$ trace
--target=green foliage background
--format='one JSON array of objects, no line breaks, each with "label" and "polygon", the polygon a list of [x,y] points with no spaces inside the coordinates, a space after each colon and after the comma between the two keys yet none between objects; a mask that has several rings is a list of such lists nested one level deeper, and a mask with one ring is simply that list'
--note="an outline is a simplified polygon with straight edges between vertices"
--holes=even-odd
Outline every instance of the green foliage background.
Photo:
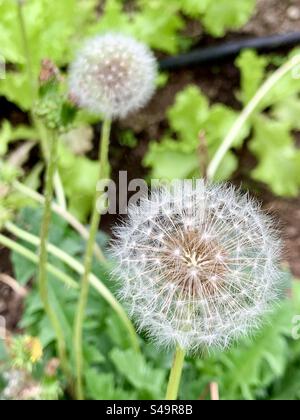
[{"label": "green foliage background", "polygon": [[[100,16],[97,0],[28,0],[25,6],[34,77],[38,77],[41,59],[48,57],[64,70],[86,37],[106,31],[114,30],[132,34],[159,52],[171,54],[190,49],[194,43],[184,33],[189,17],[200,21],[205,31],[216,37],[221,37],[229,30],[236,29],[245,24],[255,10],[255,0],[137,0],[128,6],[128,2],[120,0],[108,0],[103,3]],[[211,354],[186,361],[180,397],[188,399],[206,398],[205,388],[212,381],[218,381],[222,399],[300,399],[300,342],[292,339],[293,317],[300,313],[300,284],[294,281],[292,299],[287,299],[264,324],[260,333],[223,354]],[[90,297],[85,332],[85,372],[88,396],[92,399],[163,399],[172,353],[156,348],[141,336],[142,354],[136,355],[130,347],[128,337],[119,320],[100,297],[92,292]],[[300,151],[296,146],[293,134],[300,129],[299,117],[300,105],[300,79],[289,74],[277,85],[241,132],[232,149],[226,156],[217,174],[217,180],[229,180],[238,166],[237,151],[247,146],[256,159],[256,165],[249,175],[254,180],[264,183],[274,194],[290,197],[298,195],[300,184]],[[160,139],[153,139],[143,162],[153,178],[185,178],[199,176],[199,132],[205,132],[210,158],[238,116],[238,112],[221,103],[212,104],[198,86],[192,85],[180,91],[167,113],[168,128]],[[0,52],[8,65],[5,79],[0,81],[0,94],[24,112],[29,111],[35,98],[29,83],[25,57],[13,0],[0,0]],[[59,167],[71,212],[85,223],[93,201],[93,187],[97,179],[97,164],[85,155],[77,156],[66,144],[60,143]],[[7,153],[14,142],[29,140],[35,144],[38,140],[38,133],[29,125],[14,125],[8,120],[2,120],[0,131],[0,157],[1,183],[21,175],[24,183],[35,189],[39,189],[43,165],[40,161],[29,174],[20,166],[16,171],[6,163]],[[236,61],[241,77],[241,86],[235,94],[243,107],[247,104],[262,83],[277,66],[278,58],[271,56],[258,56],[254,51],[244,51]],[[40,338],[46,351],[45,361],[55,355],[52,329],[43,312],[37,291],[34,286],[28,297],[20,325],[27,333]],[[42,211],[16,193],[0,201],[0,222],[19,208],[17,223],[26,230],[38,235]],[[62,286],[55,278],[51,278],[51,301],[63,324],[70,352],[72,353],[72,329],[77,293]],[[53,217],[50,241],[76,258],[82,260],[85,243],[60,217]],[[14,253],[12,257],[14,276],[23,286],[36,276],[36,266]],[[105,269],[95,262],[93,270],[111,289],[115,289]],[[76,126],[80,127],[96,122],[95,117],[81,112],[77,117]],[[76,278],[64,264],[55,259],[50,259],[56,266]],[[130,131],[125,137],[134,148],[138,141]],[[108,239],[101,233],[98,241],[103,245]],[[6,358],[0,341],[0,359]]]}]

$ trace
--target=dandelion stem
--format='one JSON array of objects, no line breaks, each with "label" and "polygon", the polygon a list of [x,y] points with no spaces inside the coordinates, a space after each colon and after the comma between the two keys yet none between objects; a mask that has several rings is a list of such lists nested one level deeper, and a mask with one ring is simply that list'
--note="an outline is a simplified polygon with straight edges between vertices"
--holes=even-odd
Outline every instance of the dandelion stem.
[{"label": "dandelion stem", "polygon": [[208,179],[212,179],[215,177],[216,173],[226,154],[230,149],[236,138],[247,121],[252,115],[262,101],[271,90],[283,77],[295,68],[300,65],[300,54],[292,58],[275,72],[272,75],[261,87],[236,120],[228,134],[215,154],[208,168]]},{"label": "dandelion stem", "polygon": [[48,293],[47,264],[48,260],[47,247],[48,238],[51,220],[51,206],[53,195],[53,180],[56,168],[57,150],[57,144],[58,140],[55,132],[51,132],[50,141],[50,151],[46,174],[45,185],[45,203],[40,235],[41,240],[40,243],[39,268],[38,273],[38,282],[40,297],[44,307],[44,309],[51,323],[56,336],[58,353],[61,363],[62,368],[69,378],[69,373],[67,357],[66,347],[63,329],[57,316],[50,303]]},{"label": "dandelion stem", "polygon": [[[89,274],[89,283],[114,310],[127,329],[130,336],[133,348],[137,351],[139,351],[139,347],[138,338],[135,329],[123,308],[110,291],[103,283],[101,280],[92,273]],[[58,258],[76,272],[81,275],[84,273],[84,266],[74,258],[59,248],[49,243],[47,245],[47,249],[50,254]],[[40,239],[36,236],[25,231],[11,222],[6,222],[5,226],[6,230],[19,238],[35,246],[40,246]],[[64,278],[65,283],[70,287],[79,289],[78,283],[74,281],[66,283]],[[32,259],[32,254],[28,257]],[[37,256],[36,258],[33,262],[37,261]]]},{"label": "dandelion stem", "polygon": [[[51,206],[53,211],[60,216],[72,227],[79,233],[84,240],[88,240],[89,236],[89,231],[80,223],[78,219],[58,204],[52,202]],[[25,196],[43,205],[45,204],[45,197],[34,190],[21,183],[17,181],[13,181],[13,186],[16,190]],[[97,243],[95,243],[94,248],[94,254],[95,256],[101,264],[107,265],[107,261],[101,249]]]},{"label": "dandelion stem", "polygon": [[[26,23],[24,16],[23,4],[23,0],[17,0],[17,14],[21,37],[23,45],[23,50],[25,58],[29,87],[30,85],[31,93],[30,118],[32,124],[36,129],[39,135],[41,144],[41,150],[45,160],[47,160],[49,154],[47,140],[47,132],[46,130],[37,119],[34,114],[34,104],[38,97],[38,84],[34,72],[32,59],[27,32]],[[62,182],[60,176],[57,171],[54,177],[54,184],[56,196],[59,203],[61,207],[66,208],[66,201],[63,187]]]},{"label": "dandelion stem", "polygon": [[169,380],[166,396],[166,400],[177,400],[180,383],[182,375],[183,366],[185,355],[185,354],[184,350],[177,346],[170,375]]},{"label": "dandelion stem", "polygon": [[[9,238],[4,235],[0,234],[0,244],[17,253],[38,266],[39,261],[39,257],[37,255],[15,241]],[[69,276],[63,272],[52,265],[48,263],[46,267],[48,273],[53,275],[68,287],[74,288],[78,288],[78,284]]]},{"label": "dandelion stem", "polygon": [[[93,251],[97,233],[101,219],[101,214],[97,208],[97,203],[102,193],[96,192],[95,200],[90,227],[90,233],[87,245],[84,263],[84,272],[82,278],[77,313],[74,328],[74,343],[76,372],[76,394],[78,400],[84,400],[83,383],[83,345],[83,326],[89,290],[89,276],[92,267]],[[99,165],[100,163],[99,179],[102,180],[107,176],[108,162],[109,144],[111,125],[111,121],[107,119],[103,122],[101,141],[99,149]]]}]

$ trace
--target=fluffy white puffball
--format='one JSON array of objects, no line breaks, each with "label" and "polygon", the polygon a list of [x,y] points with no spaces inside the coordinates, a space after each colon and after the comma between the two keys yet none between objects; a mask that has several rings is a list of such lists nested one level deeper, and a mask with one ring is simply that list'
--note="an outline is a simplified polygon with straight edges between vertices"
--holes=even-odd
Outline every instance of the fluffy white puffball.
[{"label": "fluffy white puffball", "polygon": [[145,106],[154,94],[157,72],[157,64],[154,56],[147,46],[128,36],[112,33],[90,39],[79,53],[70,68],[69,77],[69,84],[70,94],[81,107],[86,108],[94,114],[100,114],[110,119],[123,118]]},{"label": "fluffy white puffball", "polygon": [[227,185],[215,185],[199,180],[195,184],[180,182],[172,187],[162,187],[141,200],[139,205],[130,208],[128,220],[115,230],[115,239],[112,248],[117,265],[114,275],[120,280],[120,296],[125,306],[140,328],[161,345],[170,346],[179,345],[189,353],[207,351],[214,348],[225,349],[234,341],[253,332],[261,323],[264,316],[274,305],[283,289],[279,266],[281,242],[270,218],[262,213],[258,204],[247,196]]}]

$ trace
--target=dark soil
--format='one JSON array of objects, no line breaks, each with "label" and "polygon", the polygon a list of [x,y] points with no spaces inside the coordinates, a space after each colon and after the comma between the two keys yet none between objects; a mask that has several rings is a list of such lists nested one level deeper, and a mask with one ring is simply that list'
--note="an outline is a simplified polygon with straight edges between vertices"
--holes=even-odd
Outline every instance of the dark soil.
[{"label": "dark soil", "polygon": [[[115,128],[113,133],[112,162],[114,175],[116,178],[119,170],[127,170],[129,179],[143,177],[147,173],[141,163],[150,140],[159,139],[166,126],[165,113],[167,108],[173,103],[176,93],[191,83],[198,85],[212,102],[222,102],[239,110],[240,105],[235,96],[235,92],[239,85],[239,74],[231,61],[220,63],[220,66],[206,67],[182,70],[170,75],[169,83],[165,88],[161,89],[148,107],[133,118],[127,120]],[[294,275],[300,278],[300,198],[292,200],[273,197],[263,186],[255,184],[247,178],[242,171],[238,172],[234,182],[250,186],[264,205],[279,221],[285,240],[285,249],[284,258],[288,263]],[[244,28],[237,33],[227,35],[226,39],[235,39],[247,36],[263,36],[300,30],[300,0],[258,0],[257,13]],[[8,287],[0,284],[0,315],[5,316],[7,320],[7,326],[10,330],[15,328],[22,309],[22,303]],[[119,146],[118,135],[120,128],[133,128],[139,140],[138,148],[125,150]],[[15,123],[26,122],[27,117],[22,114],[12,105],[0,98],[1,118],[8,118]],[[204,46],[217,41],[205,36],[199,24],[191,22],[188,29],[189,35],[199,39],[199,46]],[[9,254],[6,250],[0,249],[0,272],[11,273]],[[110,217],[103,220],[103,225],[107,231],[116,220]],[[242,158],[251,166],[252,158],[247,152]]]},{"label": "dark soil", "polygon": [[[9,287],[6,284],[2,283],[0,278],[0,316],[5,317],[6,321],[6,328],[10,331],[15,330],[16,328],[22,312],[22,299]],[[9,258],[9,251],[3,248],[0,248],[0,257],[1,273],[11,273],[11,266]]]}]

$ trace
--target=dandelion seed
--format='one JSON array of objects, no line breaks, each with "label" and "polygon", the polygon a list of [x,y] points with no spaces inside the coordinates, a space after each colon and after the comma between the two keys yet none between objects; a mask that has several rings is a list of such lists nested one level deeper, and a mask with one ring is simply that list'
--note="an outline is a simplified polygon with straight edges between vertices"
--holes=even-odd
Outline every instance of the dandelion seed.
[{"label": "dandelion seed", "polygon": [[108,118],[122,118],[146,105],[151,98],[155,90],[155,83],[157,72],[157,65],[154,56],[148,47],[127,36],[112,33],[97,37],[88,41],[71,66],[69,80],[70,92],[80,106],[89,109],[92,113],[101,114]]},{"label": "dandelion seed", "polygon": [[[186,351],[191,353],[216,347],[223,349],[242,336],[248,335],[260,325],[265,314],[269,312],[282,291],[280,272],[278,266],[281,244],[271,221],[260,210],[257,204],[229,186],[208,184],[201,180],[189,188],[184,188],[180,183],[170,188],[164,186],[141,201],[140,207],[131,207],[127,223],[115,230],[116,239],[112,249],[117,262],[115,273],[120,279],[120,296],[140,327],[159,344],[173,346],[178,345]],[[128,252],[127,243],[135,244],[134,255]],[[153,231],[148,235],[144,235],[150,223]],[[172,210],[168,216],[164,210],[166,206]],[[146,212],[150,207],[152,212]]]}]

